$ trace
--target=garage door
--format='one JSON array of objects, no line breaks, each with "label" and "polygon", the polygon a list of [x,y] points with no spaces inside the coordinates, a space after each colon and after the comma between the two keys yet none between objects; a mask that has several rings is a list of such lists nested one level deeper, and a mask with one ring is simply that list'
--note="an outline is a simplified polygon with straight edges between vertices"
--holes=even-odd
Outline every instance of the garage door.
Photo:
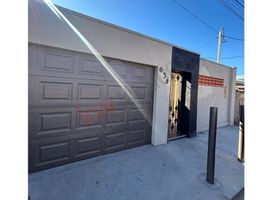
[{"label": "garage door", "polygon": [[[154,71],[154,67],[109,58],[105,58],[106,60],[125,82],[125,85],[131,88],[130,92],[138,103],[141,109],[139,109],[128,96],[124,90],[126,87],[121,87],[101,64],[91,55],[44,46],[32,44],[29,44],[29,171],[31,172],[45,169],[88,158],[108,153],[122,150],[150,143],[151,137],[151,125],[153,101],[153,93]],[[149,120],[145,119],[144,112]]]}]

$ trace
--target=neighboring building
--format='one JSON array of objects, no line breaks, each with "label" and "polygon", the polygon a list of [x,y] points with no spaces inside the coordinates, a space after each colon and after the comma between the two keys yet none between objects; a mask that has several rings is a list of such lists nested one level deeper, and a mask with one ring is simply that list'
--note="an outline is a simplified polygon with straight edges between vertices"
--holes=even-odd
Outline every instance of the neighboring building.
[{"label": "neighboring building", "polygon": [[[150,143],[154,145],[165,144],[171,139],[187,136],[192,137],[196,136],[198,132],[208,130],[210,105],[218,107],[218,126],[233,125],[234,118],[235,85],[236,69],[219,64],[200,58],[199,54],[166,42],[161,41],[81,14],[61,7],[57,7],[60,11],[81,34],[74,32],[61,16],[57,16],[43,1],[35,0],[29,0],[29,171],[32,172],[108,153],[122,150]],[[93,47],[98,51],[97,57],[88,49]]]},{"label": "neighboring building", "polygon": [[239,118],[240,116],[239,117],[240,112],[239,107],[240,109],[240,105],[244,105],[244,90],[245,92],[244,85],[244,80],[238,80],[236,81],[235,92],[235,104],[234,119],[234,123],[235,125],[239,125]]}]

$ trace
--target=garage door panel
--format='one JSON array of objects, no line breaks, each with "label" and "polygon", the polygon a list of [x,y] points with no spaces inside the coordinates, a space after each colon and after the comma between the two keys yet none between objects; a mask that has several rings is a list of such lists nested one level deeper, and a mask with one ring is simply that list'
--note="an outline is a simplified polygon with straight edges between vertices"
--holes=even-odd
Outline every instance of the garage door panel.
[{"label": "garage door panel", "polygon": [[[126,79],[127,73],[127,64],[124,62],[123,61],[110,58],[106,58],[106,60],[113,72],[117,73],[115,74],[117,75],[123,79]],[[105,72],[106,77],[108,75],[107,79],[108,78],[111,79],[111,78],[113,79],[112,75],[111,77],[111,72],[109,72],[106,68],[106,74]]]},{"label": "garage door panel", "polygon": [[102,151],[102,145],[101,138],[97,136],[95,137],[84,137],[79,139],[75,139],[74,141],[75,147],[74,152],[75,150],[75,158],[83,157],[98,154]]},{"label": "garage door panel", "polygon": [[53,80],[49,79],[45,78],[47,79],[39,80],[39,103],[44,104],[53,104],[58,103],[62,105],[63,104],[70,104],[74,103],[74,97],[73,99],[75,86],[73,82],[65,80],[62,80],[54,78]]},{"label": "garage door panel", "polygon": [[44,137],[49,137],[64,136],[71,134],[71,133],[75,126],[74,122],[75,118],[75,114],[74,109],[73,107],[30,107],[29,118],[29,137],[31,138],[40,137],[40,139]]},{"label": "garage door panel", "polygon": [[40,141],[36,140],[31,141],[29,145],[30,147],[29,151],[31,158],[29,161],[30,168],[35,169],[33,168],[40,169],[46,168],[51,166],[55,166],[59,164],[68,162],[70,159],[72,155],[71,153],[72,149],[70,140],[64,140],[60,138],[52,138],[54,139],[38,140]]},{"label": "garage door panel", "polygon": [[143,108],[139,109],[137,108],[134,108],[130,109],[129,113],[129,117],[128,120],[131,121],[136,121],[145,120],[145,116],[143,116],[147,113],[145,113],[145,109]]},{"label": "garage door panel", "polygon": [[97,58],[96,56],[92,54],[78,53],[77,54],[79,61],[77,69],[77,72],[81,75],[92,75],[105,77],[104,76],[103,72],[104,73],[106,69],[103,65]]},{"label": "garage door panel", "polygon": [[127,111],[125,110],[107,110],[106,117],[106,123],[107,125],[111,125],[115,124],[117,125],[122,123],[123,125],[126,121]]},{"label": "garage door panel", "polygon": [[130,68],[132,73],[131,72],[132,77],[136,78],[140,80],[142,78],[144,79],[142,79],[143,81],[146,77],[146,73],[147,71],[145,66],[145,68],[141,66],[132,64],[131,66],[130,64]]},{"label": "garage door panel", "polygon": [[139,83],[152,84],[152,83],[154,79],[154,69],[151,67],[146,66],[141,64],[133,63],[132,62],[129,66],[129,73],[128,80],[131,82],[135,83]]},{"label": "garage door panel", "polygon": [[101,129],[103,125],[104,120],[102,117],[103,114],[99,106],[86,106],[82,107],[76,107],[78,108],[68,107],[52,108],[32,109],[29,115],[29,119],[32,121],[34,126],[30,126],[35,128],[29,133],[30,137],[49,137],[65,135],[72,134],[76,134],[77,131],[82,130],[90,132],[94,129]]},{"label": "garage door panel", "polygon": [[50,48],[43,46],[37,46],[32,44],[30,45],[29,46],[29,72],[32,72],[37,73],[42,71],[44,72],[53,73],[59,71],[57,72],[68,73],[73,73],[73,71],[75,64],[75,54],[74,54],[70,51],[54,48]]},{"label": "garage door panel", "polygon": [[88,105],[101,106],[103,102],[107,102],[106,93],[106,89],[103,81],[81,81],[81,79],[78,83],[77,88],[77,98],[76,96],[77,101],[76,105],[82,106],[83,105]]},{"label": "garage door panel", "polygon": [[90,56],[79,56],[79,61],[78,72],[73,76],[81,79],[98,80],[105,80],[105,75],[104,75],[106,70],[104,66],[92,55],[88,55]]},{"label": "garage door panel", "polygon": [[40,100],[43,101],[64,100],[68,101],[72,101],[73,88],[73,84],[72,83],[54,82],[41,81],[40,83],[41,91]]},{"label": "garage door panel", "polygon": [[79,127],[72,131],[72,137],[76,138],[86,136],[97,136],[102,134],[104,127],[103,129],[103,125],[94,125],[96,126],[91,126]]},{"label": "garage door panel", "polygon": [[132,93],[134,99],[137,100],[137,99],[140,100],[146,100],[147,94],[147,90],[146,86],[134,86],[130,89],[132,89],[131,93]]},{"label": "garage door panel", "polygon": [[[117,72],[114,72],[113,70],[109,72],[108,70],[105,70],[104,75],[104,79],[109,82],[112,82],[117,83],[116,79],[117,80],[120,80],[122,83],[127,82],[127,76],[123,76],[123,75]],[[112,67],[111,69],[113,69]]]},{"label": "garage door panel", "polygon": [[127,131],[128,129],[128,123],[126,122],[122,122],[124,123],[119,123],[105,124],[105,127],[103,131],[104,131],[104,135],[114,134],[120,132]]},{"label": "garage door panel", "polygon": [[50,48],[42,45],[38,46],[31,44],[29,48],[29,75],[51,76],[58,77],[86,79],[95,80],[104,80],[104,72],[105,68],[101,64],[93,55],[88,54],[88,55],[75,52],[58,48]]},{"label": "garage door panel", "polygon": [[40,113],[40,120],[41,118],[40,132],[55,131],[63,130],[66,131],[67,129],[67,131],[71,129],[71,112],[60,113],[56,112],[57,113]]},{"label": "garage door panel", "polygon": [[74,64],[74,60],[75,54],[70,53],[72,52],[62,50],[60,49],[55,49],[47,48],[43,47],[41,50],[42,55],[41,56],[41,70],[50,71],[58,71],[66,73],[73,73]]},{"label": "garage door panel", "polygon": [[125,91],[126,90],[125,87],[121,87],[120,85],[116,84],[110,84],[108,85],[107,86],[107,97],[108,99],[112,99],[114,101],[126,101],[127,99],[127,95]]},{"label": "garage door panel", "polygon": [[77,92],[77,81],[71,80],[73,79],[68,79],[56,77],[51,77],[33,76],[29,76],[29,84],[31,84],[29,92],[29,106],[33,107],[36,106],[40,107],[45,106],[57,106],[72,105],[77,102],[75,98],[74,98]]},{"label": "garage door panel", "polygon": [[45,163],[47,163],[56,162],[61,160],[65,160],[69,158],[70,150],[70,146],[68,142],[62,142],[60,143],[52,144],[39,146],[40,155],[37,157],[41,158],[39,159],[39,163],[36,165],[41,165]]},{"label": "garage door panel", "polygon": [[128,79],[131,82],[142,83],[146,83],[148,82],[147,77],[147,67],[139,64],[134,63],[130,63],[128,67],[129,74]]},{"label": "garage door panel", "polygon": [[140,129],[142,130],[135,130],[129,131],[129,144],[132,145],[130,144],[142,143],[146,142],[146,134],[144,129]]},{"label": "garage door panel", "polygon": [[92,74],[102,76],[101,73],[103,73],[104,68],[102,64],[92,55],[93,56],[90,55],[86,56],[80,56],[79,71],[80,74]]},{"label": "garage door panel", "polygon": [[78,129],[82,129],[96,127],[101,127],[101,110],[87,110],[83,111],[79,111],[77,112],[76,123],[76,128]]},{"label": "garage door panel", "polygon": [[[153,88],[145,84],[133,84],[133,83],[129,85],[131,88],[131,95],[133,96],[133,100],[136,102],[141,102],[142,104],[146,102],[152,103],[153,93],[151,90],[153,90]],[[130,100],[131,102],[131,99]]]},{"label": "garage door panel", "polygon": [[51,52],[46,52],[44,55],[44,64],[42,69],[45,70],[52,70],[59,71],[68,72],[72,73],[73,72],[74,60],[74,56],[73,56],[62,54]]},{"label": "garage door panel", "polygon": [[125,146],[126,142],[126,134],[122,131],[123,132],[118,132],[111,134],[107,135],[105,138],[105,145],[104,149],[107,150],[109,150],[121,148]]},{"label": "garage door panel", "polygon": [[38,86],[32,86],[29,92],[30,104],[32,106],[36,105],[40,106],[44,105],[45,106],[84,105],[94,105],[99,106],[103,101],[107,101],[105,92],[106,90],[105,86],[103,85],[103,81],[84,81],[73,79],[69,79],[56,77],[50,78],[52,77],[35,77],[30,76],[29,83],[33,85],[40,85]]},{"label": "garage door panel", "polygon": [[[29,74],[38,75],[44,75],[61,76],[61,77],[65,75],[69,76],[73,74],[74,73],[75,63],[75,58],[76,54],[75,54],[70,51],[54,48],[48,48],[43,46],[39,46],[39,48],[35,50],[35,55],[31,57],[37,57],[34,60],[30,59]],[[30,49],[29,49],[32,53],[34,50],[33,45],[30,45]]]},{"label": "garage door panel", "polygon": [[151,102],[150,102],[143,100],[129,100],[128,105],[130,109],[144,109],[144,107],[147,107],[151,105]]},{"label": "garage door panel", "polygon": [[[93,55],[75,52],[66,50],[35,45],[31,44],[29,50],[29,171],[32,172],[112,152],[118,151],[145,144],[150,142],[151,130],[154,68],[149,66],[108,58],[107,60],[112,68],[121,78],[123,86],[117,83],[111,75],[99,62]],[[126,92],[131,92],[133,99],[130,99]],[[142,112],[149,118],[146,119]]]},{"label": "garage door panel", "polygon": [[149,123],[145,120],[137,120],[133,121],[130,121],[129,124],[129,130],[136,130],[145,129]]},{"label": "garage door panel", "polygon": [[72,78],[83,80],[91,80],[101,81],[105,80],[103,73],[95,74],[97,73],[91,73],[91,74],[83,72],[78,73],[80,72],[74,73],[76,72],[70,73],[64,73],[56,71],[43,71],[39,69],[33,68],[32,66],[32,69],[29,69],[29,75],[36,76],[42,76],[53,77],[70,78],[74,79]]},{"label": "garage door panel", "polygon": [[79,101],[84,100],[86,101],[91,100],[96,100],[94,99],[100,100],[101,98],[101,90],[102,86],[97,84],[81,84],[81,82],[78,86],[78,97]]}]

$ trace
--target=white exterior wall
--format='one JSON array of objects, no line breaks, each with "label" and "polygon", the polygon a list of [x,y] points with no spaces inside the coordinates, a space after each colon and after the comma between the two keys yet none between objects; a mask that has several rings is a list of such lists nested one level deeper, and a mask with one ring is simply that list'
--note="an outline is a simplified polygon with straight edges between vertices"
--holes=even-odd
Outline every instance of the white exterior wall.
[{"label": "white exterior wall", "polygon": [[[89,17],[70,11],[66,9],[60,8],[60,10],[65,16],[83,35],[95,48],[101,55],[114,58],[155,66],[154,102],[152,128],[152,144],[162,144],[167,143],[168,115],[169,99],[169,83],[165,84],[161,76],[158,72],[159,67],[163,66],[169,75],[171,72],[172,46],[133,33]],[[29,42],[39,44],[87,53],[91,53],[89,49],[83,43],[79,38],[64,21],[58,18],[48,7],[42,0],[29,0]]]},{"label": "white exterior wall", "polygon": [[[172,45],[167,44],[136,33],[83,15],[63,8],[58,8],[64,15],[83,35],[96,49],[102,56],[114,58],[155,66],[154,105],[153,109],[152,132],[152,144],[156,145],[167,143],[168,121],[168,113],[170,85],[164,82],[158,69],[163,66],[167,74],[171,74]],[[199,86],[198,91],[197,131],[203,131],[208,129],[209,117],[209,106],[215,106],[219,108],[218,119],[218,126],[232,125],[234,113],[235,86],[236,68],[231,68],[202,59],[200,61],[200,75],[214,76],[224,79],[224,84],[227,88],[227,94],[225,98],[224,93],[224,88]],[[39,44],[87,53],[91,53],[90,51],[77,35],[71,29],[65,22],[57,17],[42,0],[29,0],[29,42]]]},{"label": "white exterior wall", "polygon": [[218,107],[218,127],[229,125],[233,125],[234,109],[235,91],[236,69],[212,62],[201,58],[200,63],[199,75],[211,76],[224,79],[224,87],[215,87],[198,85],[198,95],[197,126],[197,132],[208,130],[209,126],[209,115],[210,107],[213,106]]}]

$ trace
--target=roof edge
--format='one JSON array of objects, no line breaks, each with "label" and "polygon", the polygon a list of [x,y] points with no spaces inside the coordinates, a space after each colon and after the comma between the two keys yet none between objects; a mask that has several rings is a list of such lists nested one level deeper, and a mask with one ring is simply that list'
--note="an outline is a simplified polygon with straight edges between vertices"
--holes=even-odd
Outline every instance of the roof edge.
[{"label": "roof edge", "polygon": [[204,60],[211,63],[221,66],[222,67],[229,68],[233,69],[231,68],[237,68],[234,66],[230,66],[215,62],[207,59],[200,56],[200,60]]},{"label": "roof edge", "polygon": [[187,49],[171,43],[155,38],[138,32],[122,27],[105,21],[92,17],[82,13],[80,13],[76,11],[60,6],[56,4],[55,4],[58,8],[63,10],[67,12],[89,20],[91,20],[102,24],[108,26],[124,31],[135,35],[141,36],[141,37],[155,41],[169,46],[178,48],[195,54],[200,55],[200,53]]}]

